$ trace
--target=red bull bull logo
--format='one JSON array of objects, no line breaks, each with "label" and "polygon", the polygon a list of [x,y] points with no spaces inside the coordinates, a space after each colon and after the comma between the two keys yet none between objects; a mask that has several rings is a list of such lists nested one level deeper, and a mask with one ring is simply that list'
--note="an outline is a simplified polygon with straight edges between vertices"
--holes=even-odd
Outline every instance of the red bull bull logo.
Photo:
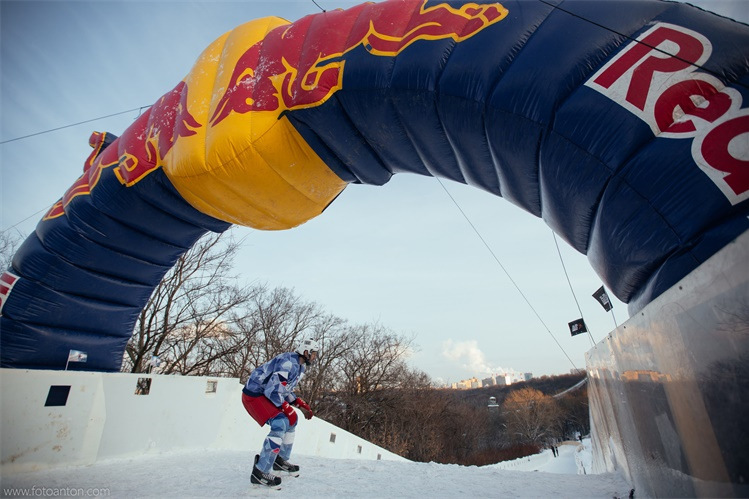
[{"label": "red bull bull logo", "polygon": [[[228,87],[220,99],[209,121],[215,127],[231,113],[243,114],[253,111],[280,111],[306,108],[320,105],[341,88],[347,53],[362,46],[372,55],[394,57],[418,40],[438,40],[450,38],[457,42],[464,40],[506,17],[509,12],[499,3],[484,4],[470,3],[455,8],[446,3],[427,7],[426,0],[396,0],[377,4],[366,4],[346,10],[340,10],[316,16],[309,16],[289,26],[281,26],[271,31],[265,38],[248,49],[238,60],[233,70]],[[404,15],[403,11],[413,11],[414,15]]]},{"label": "red bull bull logo", "polygon": [[113,142],[107,139],[112,134],[94,132],[89,140],[89,145],[94,149],[84,164],[84,172],[44,216],[43,220],[55,218],[64,214],[64,208],[77,196],[90,194],[92,190],[98,183],[104,170],[113,167],[116,176],[120,183],[130,187],[161,166],[162,159],[172,147],[177,138],[196,134],[195,130],[201,126],[188,111],[186,103],[187,95],[187,87],[184,81],[162,97],[127,130],[123,136]]},{"label": "red bull bull logo", "polygon": [[142,133],[126,133],[120,140],[123,144],[118,166],[115,170],[115,174],[123,185],[132,186],[143,178],[149,173],[162,166],[162,161],[178,138],[194,135],[197,129],[203,126],[188,112],[187,101],[188,89],[186,84],[183,80],[174,89],[163,96],[141,118],[141,124],[135,123],[134,128]]},{"label": "red bull bull logo", "polygon": [[[214,127],[233,113],[242,114],[251,112],[270,111],[281,115],[284,111],[319,106],[342,87],[347,53],[361,48],[374,56],[393,57],[420,40],[450,40],[461,42],[505,18],[509,12],[499,3],[467,3],[456,7],[443,3],[428,6],[426,0],[391,0],[306,17],[292,24],[277,27],[241,53],[236,62],[228,62],[232,75],[212,110],[197,108],[198,121],[189,110],[188,88],[187,80],[181,82],[135,121],[110,147],[103,148],[99,142],[92,144],[94,151],[87,161],[83,174],[45,216],[45,220],[63,215],[65,208],[75,197],[90,194],[106,169],[111,168],[120,184],[129,188],[163,165],[178,139],[196,135],[207,121]],[[197,142],[194,148],[203,150],[203,145]]]}]

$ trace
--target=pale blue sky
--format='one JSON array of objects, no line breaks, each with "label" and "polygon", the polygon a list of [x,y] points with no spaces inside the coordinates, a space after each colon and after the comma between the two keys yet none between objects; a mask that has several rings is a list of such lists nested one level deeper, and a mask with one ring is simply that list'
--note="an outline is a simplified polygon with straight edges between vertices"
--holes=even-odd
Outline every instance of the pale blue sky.
[{"label": "pale blue sky", "polygon": [[[406,335],[414,334],[420,350],[411,359],[411,364],[444,381],[454,381],[506,368],[537,375],[569,372],[571,364],[436,179],[399,174],[384,187],[349,186],[323,215],[292,231],[262,232],[236,227],[235,234],[246,239],[236,268],[247,280],[294,288],[304,299],[317,302],[330,312],[356,323],[376,321]],[[185,76],[201,51],[218,36],[244,22],[272,14],[292,21],[319,10],[311,0],[260,2],[46,2],[0,2],[0,108],[2,141],[151,104]],[[564,275],[552,234],[543,222],[503,200],[473,188],[442,181],[578,368],[585,367],[584,354],[592,346],[588,336],[570,337],[566,323],[581,316]],[[81,173],[83,162],[90,152],[87,140],[92,130],[120,133],[137,117],[138,111],[0,145],[2,209],[0,213],[0,229],[6,229],[53,204]],[[602,284],[584,257],[557,240],[576,295],[595,341],[600,341],[614,326],[613,320],[590,295]],[[744,22],[749,21],[749,4],[744,0],[690,2]],[[352,6],[360,2],[317,0],[324,9]],[[42,213],[16,226],[24,235],[32,231]],[[612,296],[619,324],[627,318],[626,307]]]}]

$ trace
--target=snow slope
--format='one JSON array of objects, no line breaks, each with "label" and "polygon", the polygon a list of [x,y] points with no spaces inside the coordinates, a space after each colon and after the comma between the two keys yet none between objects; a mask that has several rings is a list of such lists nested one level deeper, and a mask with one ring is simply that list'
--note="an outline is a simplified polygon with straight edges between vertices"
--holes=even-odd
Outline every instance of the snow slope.
[{"label": "snow slope", "polygon": [[441,498],[538,497],[600,498],[627,497],[630,487],[620,476],[612,474],[594,475],[578,473],[575,456],[580,454],[579,445],[572,443],[559,446],[560,456],[555,459],[548,450],[536,456],[482,467],[387,461],[339,460],[300,455],[291,458],[302,467],[299,478],[284,477],[281,489],[272,491],[249,484],[253,450],[243,451],[218,450],[147,455],[138,458],[105,460],[91,466],[62,468],[26,473],[3,474],[0,493],[7,497],[38,496],[114,497],[121,498],[152,497],[250,497],[256,496],[322,498],[386,498],[417,497]]}]

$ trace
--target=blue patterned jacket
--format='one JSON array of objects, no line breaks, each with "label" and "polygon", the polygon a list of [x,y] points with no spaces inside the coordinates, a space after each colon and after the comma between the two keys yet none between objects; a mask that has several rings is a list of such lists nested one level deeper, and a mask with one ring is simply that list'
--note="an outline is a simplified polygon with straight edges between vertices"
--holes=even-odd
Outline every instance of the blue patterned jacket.
[{"label": "blue patterned jacket", "polygon": [[246,395],[253,396],[265,395],[275,406],[280,407],[284,401],[292,403],[298,398],[293,392],[305,371],[306,365],[299,363],[299,355],[295,352],[288,352],[279,355],[252,371],[243,391]]}]

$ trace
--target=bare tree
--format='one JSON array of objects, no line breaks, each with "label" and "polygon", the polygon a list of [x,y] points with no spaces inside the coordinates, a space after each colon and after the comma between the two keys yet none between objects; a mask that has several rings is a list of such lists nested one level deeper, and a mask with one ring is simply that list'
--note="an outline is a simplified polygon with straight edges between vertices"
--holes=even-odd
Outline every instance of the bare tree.
[{"label": "bare tree", "polygon": [[330,368],[336,376],[329,379],[328,393],[321,405],[321,413],[330,421],[345,429],[374,442],[402,450],[408,448],[408,439],[403,433],[393,434],[392,429],[399,425],[401,416],[397,412],[404,410],[405,391],[410,390],[423,381],[404,364],[413,340],[405,338],[378,324],[368,324],[355,326],[346,326],[347,331],[339,337],[338,354],[332,361]]},{"label": "bare tree", "polygon": [[[407,458],[419,461],[429,461],[444,460],[447,453],[452,451],[464,438],[455,438],[456,434],[465,435],[464,424],[468,427],[470,418],[456,412],[456,408],[445,392],[431,389],[431,379],[421,371],[406,368],[401,370],[399,377],[399,388],[384,390],[368,394],[368,398],[378,397],[384,409],[378,419],[369,424],[370,438],[375,442]],[[461,428],[456,432],[449,427],[452,422]]]},{"label": "bare tree", "polygon": [[347,355],[351,347],[352,342],[351,338],[352,330],[344,320],[331,314],[322,314],[317,316],[312,328],[311,336],[320,341],[321,349],[316,364],[308,369],[300,384],[299,394],[316,409],[321,416],[325,418],[326,410],[326,405],[319,406],[318,403],[326,392],[330,391],[331,387],[340,385],[341,374],[337,369],[339,359]]},{"label": "bare tree", "polygon": [[152,355],[159,355],[162,361],[162,373],[205,374],[211,372],[211,366],[225,355],[245,347],[238,325],[246,316],[246,306],[257,293],[257,288],[238,286],[236,277],[228,274],[240,243],[231,238],[227,238],[220,234],[208,234],[182,256],[157,286],[139,317],[132,337],[127,345],[123,368],[132,372],[145,372]]},{"label": "bare tree", "polygon": [[25,236],[15,229],[8,229],[0,232],[0,272],[10,268],[14,255],[22,243],[25,239]]},{"label": "bare tree", "polygon": [[340,358],[338,367],[342,375],[339,386],[332,387],[338,391],[353,394],[364,394],[378,389],[398,387],[398,377],[404,366],[406,356],[413,342],[413,338],[406,338],[398,335],[380,324],[366,324],[354,327],[348,336],[350,342],[346,354]]},{"label": "bare tree", "polygon": [[522,388],[509,394],[503,405],[503,414],[506,419],[508,431],[516,440],[522,443],[539,443],[553,434],[558,416],[558,409],[554,399],[533,388]]},{"label": "bare tree", "polygon": [[284,352],[292,351],[301,340],[314,331],[314,325],[322,313],[319,306],[313,302],[305,302],[290,289],[286,288],[275,288],[275,289],[256,294],[253,299],[254,316],[261,333],[256,352],[256,366]]},{"label": "bare tree", "polygon": [[481,439],[486,438],[487,422],[487,414],[483,411],[477,411],[475,407],[464,405],[446,407],[446,413],[443,418],[442,429],[445,438],[442,442],[443,448],[443,453],[447,454],[447,460],[444,455],[439,457],[441,463],[445,461],[466,464],[471,456],[480,449]]},{"label": "bare tree", "polygon": [[[227,346],[225,353],[214,366],[213,374],[237,378],[244,382],[248,377],[250,373],[257,365],[257,347],[261,342],[260,337],[262,330],[254,314],[249,313],[235,322],[236,331],[223,339]],[[258,289],[259,293],[264,291]]]}]

